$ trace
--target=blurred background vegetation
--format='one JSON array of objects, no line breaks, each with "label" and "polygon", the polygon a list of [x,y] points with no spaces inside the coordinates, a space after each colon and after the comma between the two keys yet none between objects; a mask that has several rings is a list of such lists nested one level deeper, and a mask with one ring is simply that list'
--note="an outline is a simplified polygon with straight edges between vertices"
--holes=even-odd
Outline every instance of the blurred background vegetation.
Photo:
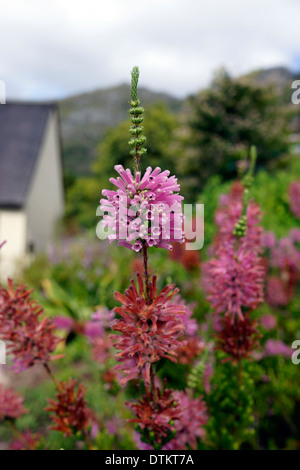
[{"label": "blurred background vegetation", "polygon": [[[265,170],[271,175],[279,169],[288,168],[299,148],[300,122],[297,107],[291,104],[291,83],[295,77],[285,69],[277,68],[255,72],[238,78],[233,78],[223,69],[217,71],[210,87],[181,101],[165,94],[158,94],[144,89],[140,89],[140,98],[146,110],[144,123],[147,140],[148,153],[142,164],[143,170],[149,165],[170,168],[179,179],[186,202],[195,202],[205,187],[211,187],[210,179],[219,174],[220,182],[229,181],[238,175],[238,162],[246,156],[251,145],[256,144],[258,155],[258,170]],[[129,87],[125,86],[78,96],[61,102],[60,107],[62,130],[63,158],[65,173],[66,201],[65,226],[72,232],[84,229],[94,230],[96,223],[95,211],[103,189],[110,186],[109,179],[114,173],[113,166],[118,163],[131,168],[132,164],[128,149],[129,132],[128,106]]]}]

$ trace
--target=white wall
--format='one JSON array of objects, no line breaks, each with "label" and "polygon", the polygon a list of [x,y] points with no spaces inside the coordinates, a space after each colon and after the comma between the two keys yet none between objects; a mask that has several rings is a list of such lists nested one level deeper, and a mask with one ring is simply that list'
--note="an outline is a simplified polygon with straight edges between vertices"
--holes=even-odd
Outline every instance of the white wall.
[{"label": "white wall", "polygon": [[58,125],[56,112],[51,112],[49,117],[40,151],[40,155],[35,169],[25,208],[27,216],[27,241],[34,243],[35,251],[39,252],[44,250],[54,234],[57,220],[62,216],[64,207],[62,175],[62,170],[60,158],[60,151]]},{"label": "white wall", "polygon": [[0,275],[1,279],[5,279],[9,276],[13,276],[14,272],[20,268],[24,260],[26,249],[26,215],[24,211],[20,210],[6,210],[2,209],[0,212],[0,243],[5,240],[8,242],[0,249]]}]

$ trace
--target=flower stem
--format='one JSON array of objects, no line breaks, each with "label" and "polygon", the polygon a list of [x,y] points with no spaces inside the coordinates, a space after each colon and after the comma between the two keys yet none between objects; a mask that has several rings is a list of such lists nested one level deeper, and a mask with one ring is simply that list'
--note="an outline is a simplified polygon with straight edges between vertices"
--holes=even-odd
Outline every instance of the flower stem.
[{"label": "flower stem", "polygon": [[143,252],[144,273],[145,279],[145,299],[147,304],[151,303],[150,302],[150,288],[149,279],[148,260],[148,247],[144,243],[142,252]]},{"label": "flower stem", "polygon": [[158,402],[158,397],[156,388],[155,383],[155,376],[154,372],[153,365],[151,365],[150,370],[151,389],[152,400],[156,403]]},{"label": "flower stem", "polygon": [[59,387],[59,383],[55,376],[54,375],[49,365],[47,364],[49,363],[45,363],[43,364],[45,369],[57,388]]}]

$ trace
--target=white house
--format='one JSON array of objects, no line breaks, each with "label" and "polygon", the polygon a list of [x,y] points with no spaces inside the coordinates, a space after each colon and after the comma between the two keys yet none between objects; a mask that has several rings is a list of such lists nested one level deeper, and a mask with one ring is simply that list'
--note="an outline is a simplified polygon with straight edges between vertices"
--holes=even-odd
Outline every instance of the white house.
[{"label": "white house", "polygon": [[63,181],[59,127],[56,107],[52,104],[22,103],[10,103],[0,105],[0,242],[7,241],[0,251],[0,275],[2,279],[11,276],[26,259],[29,252],[42,252],[54,235],[57,220],[62,216],[64,207]]}]

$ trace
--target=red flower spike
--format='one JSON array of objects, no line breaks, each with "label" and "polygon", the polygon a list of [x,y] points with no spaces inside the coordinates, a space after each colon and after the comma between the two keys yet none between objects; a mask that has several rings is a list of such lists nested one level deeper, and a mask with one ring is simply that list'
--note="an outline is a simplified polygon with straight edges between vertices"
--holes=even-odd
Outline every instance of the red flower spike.
[{"label": "red flower spike", "polygon": [[69,379],[69,382],[59,382],[57,391],[56,400],[48,399],[50,405],[44,410],[54,413],[51,418],[55,425],[50,428],[62,432],[65,436],[69,436],[78,431],[81,432],[85,431],[90,424],[92,413],[87,406],[85,398],[86,389],[81,383],[78,387],[77,392],[75,389],[77,384],[76,380]]},{"label": "red flower spike", "polygon": [[185,343],[180,338],[184,331],[183,317],[186,310],[184,305],[172,303],[172,299],[178,292],[174,285],[167,285],[157,296],[156,287],[156,279],[155,275],[150,285],[150,300],[147,304],[144,297],[144,284],[141,276],[137,274],[139,293],[133,280],[130,287],[125,291],[125,295],[115,292],[115,298],[123,305],[113,310],[122,317],[112,324],[112,329],[121,333],[121,335],[111,335],[115,348],[120,351],[116,356],[117,361],[121,363],[116,366],[116,370],[121,371],[122,375],[120,383],[123,384],[132,379],[138,379],[141,375],[146,384],[150,383],[149,369],[152,364],[164,358],[176,361],[177,349]]},{"label": "red flower spike", "polygon": [[14,288],[13,282],[10,278],[8,281],[8,289],[0,288],[0,330],[1,338],[8,343],[7,348],[8,352],[14,356],[15,368],[19,371],[29,368],[38,362],[47,363],[51,358],[51,354],[55,349],[60,340],[53,332],[54,326],[51,320],[47,317],[40,318],[43,313],[43,309],[34,301],[32,301],[30,296],[32,292],[21,286]]},{"label": "red flower spike", "polygon": [[0,421],[7,419],[17,419],[24,414],[29,412],[23,407],[23,398],[14,392],[13,389],[5,389],[1,383],[0,385]]}]

